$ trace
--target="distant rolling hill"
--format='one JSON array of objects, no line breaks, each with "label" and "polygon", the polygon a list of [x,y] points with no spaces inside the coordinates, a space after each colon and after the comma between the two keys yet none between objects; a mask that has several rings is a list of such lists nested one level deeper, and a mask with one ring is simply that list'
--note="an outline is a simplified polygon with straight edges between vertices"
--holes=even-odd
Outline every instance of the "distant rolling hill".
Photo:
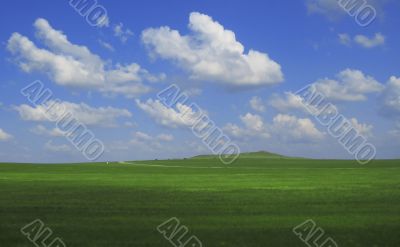
[{"label": "distant rolling hill", "polygon": [[[250,159],[248,158],[261,159],[288,159],[299,158],[297,157],[291,157],[278,154],[270,152],[264,151],[259,151],[257,152],[249,152],[241,153],[239,158],[243,158]],[[218,155],[199,155],[191,158],[192,159],[211,159],[218,158]]]}]

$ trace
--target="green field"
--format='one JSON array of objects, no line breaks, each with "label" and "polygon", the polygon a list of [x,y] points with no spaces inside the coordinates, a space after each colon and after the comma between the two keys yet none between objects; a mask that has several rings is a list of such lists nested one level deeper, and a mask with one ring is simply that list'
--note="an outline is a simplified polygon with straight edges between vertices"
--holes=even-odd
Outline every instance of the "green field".
[{"label": "green field", "polygon": [[197,236],[205,246],[255,246],[308,246],[292,233],[292,228],[308,219],[312,219],[340,246],[400,246],[400,160],[376,161],[362,167],[354,161],[291,159],[274,156],[246,155],[230,166],[222,165],[216,158],[200,157],[195,159],[115,163],[108,165],[100,163],[84,164],[0,164],[0,246],[34,246],[20,231],[21,227],[36,219],[40,219],[53,230],[55,236],[61,237],[68,246],[172,246],[155,228],[170,217],[176,217],[189,229],[189,233]]}]

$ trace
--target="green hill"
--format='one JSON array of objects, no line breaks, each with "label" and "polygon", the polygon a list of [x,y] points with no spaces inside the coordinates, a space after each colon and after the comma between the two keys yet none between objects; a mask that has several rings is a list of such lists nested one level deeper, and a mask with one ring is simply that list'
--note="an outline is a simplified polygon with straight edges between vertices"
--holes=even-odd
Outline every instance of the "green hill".
[{"label": "green hill", "polygon": [[[244,158],[249,159],[247,158],[262,159],[290,159],[294,157],[290,157],[274,153],[265,151],[259,151],[257,152],[249,152],[241,153],[239,158]],[[211,159],[218,158],[218,155],[199,155],[191,158],[192,159]]]}]

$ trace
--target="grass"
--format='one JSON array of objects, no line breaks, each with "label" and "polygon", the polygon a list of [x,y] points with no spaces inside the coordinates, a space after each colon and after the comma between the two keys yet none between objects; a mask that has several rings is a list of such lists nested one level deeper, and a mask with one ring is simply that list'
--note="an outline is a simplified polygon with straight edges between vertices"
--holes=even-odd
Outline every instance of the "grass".
[{"label": "grass", "polygon": [[213,157],[182,160],[150,161],[106,164],[0,164],[0,246],[34,246],[20,232],[21,227],[38,218],[53,230],[55,236],[61,237],[68,246],[172,246],[155,228],[170,217],[176,217],[189,228],[189,233],[197,236],[205,246],[258,246],[307,246],[292,232],[292,228],[308,219],[312,219],[341,246],[400,246],[400,160],[375,161],[363,167],[352,161],[267,158],[258,155],[253,157],[245,156],[232,165],[226,167]]}]

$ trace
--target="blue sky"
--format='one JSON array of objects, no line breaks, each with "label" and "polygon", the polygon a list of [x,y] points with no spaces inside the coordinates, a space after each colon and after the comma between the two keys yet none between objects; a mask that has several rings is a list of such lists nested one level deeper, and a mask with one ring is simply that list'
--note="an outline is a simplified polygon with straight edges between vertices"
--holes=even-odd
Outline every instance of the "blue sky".
[{"label": "blue sky", "polygon": [[294,93],[308,84],[316,85],[361,134],[376,147],[378,158],[398,158],[400,154],[400,35],[398,31],[400,3],[388,0],[371,0],[367,2],[376,10],[377,18],[369,25],[363,28],[335,0],[271,1],[199,1],[122,1],[99,0],[98,4],[105,7],[107,18],[103,25],[92,26],[66,1],[15,1],[4,2],[0,12],[1,67],[0,81],[0,161],[29,162],[66,162],[85,161],[85,157],[57,129],[56,125],[41,116],[39,106],[34,106],[20,93],[21,89],[38,79],[105,144],[105,152],[99,160],[126,160],[183,157],[211,152],[192,134],[187,123],[177,120],[178,112],[159,107],[156,93],[174,83],[190,96],[190,101],[199,105],[225,134],[244,151],[266,150],[289,155],[323,158],[353,158],[329,133],[327,129],[301,107]]}]

